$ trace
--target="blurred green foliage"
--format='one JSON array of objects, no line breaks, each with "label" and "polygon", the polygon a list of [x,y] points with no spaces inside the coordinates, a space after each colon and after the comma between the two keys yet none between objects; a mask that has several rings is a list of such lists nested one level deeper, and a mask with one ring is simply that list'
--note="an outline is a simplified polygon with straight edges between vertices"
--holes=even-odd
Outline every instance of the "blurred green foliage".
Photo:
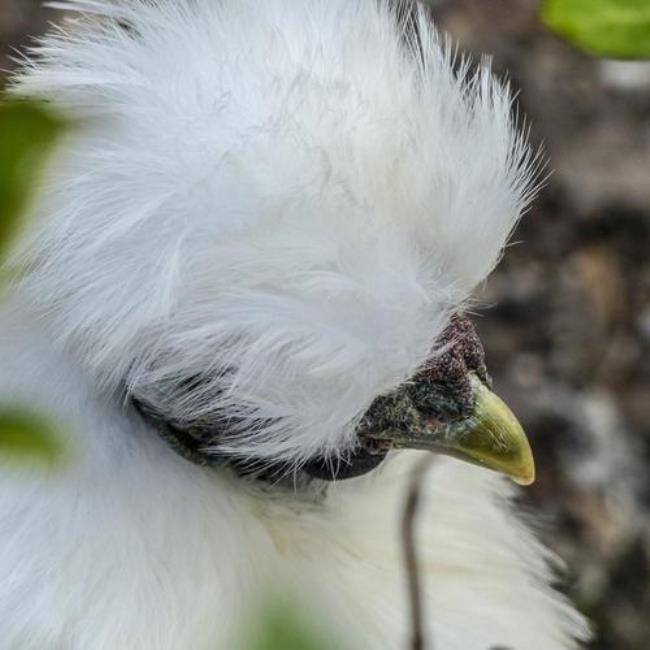
[{"label": "blurred green foliage", "polygon": [[341,646],[336,644],[320,635],[306,622],[306,618],[287,608],[271,608],[262,618],[255,635],[245,646],[245,650],[341,650]]},{"label": "blurred green foliage", "polygon": [[57,431],[48,421],[29,410],[16,407],[0,407],[0,456],[4,460],[16,461],[22,464],[33,462],[46,466],[55,466],[61,463],[64,457],[64,449]]},{"label": "blurred green foliage", "polygon": [[19,231],[25,219],[34,188],[47,157],[64,128],[64,121],[47,110],[40,104],[26,101],[5,101],[0,104],[0,257],[7,252],[9,246]]},{"label": "blurred green foliage", "polygon": [[544,0],[541,7],[541,16],[544,23],[558,34],[581,49],[595,55],[616,58],[650,58],[650,0]]},{"label": "blurred green foliage", "polygon": [[[28,207],[41,171],[57,139],[65,127],[63,120],[46,110],[41,104],[24,101],[5,101],[0,104],[0,264],[24,222]],[[28,409],[20,409],[14,406],[0,405],[0,456],[4,459],[17,460],[21,462],[35,461],[40,464],[51,465],[58,463],[63,455],[63,448],[56,431],[50,423]]]}]

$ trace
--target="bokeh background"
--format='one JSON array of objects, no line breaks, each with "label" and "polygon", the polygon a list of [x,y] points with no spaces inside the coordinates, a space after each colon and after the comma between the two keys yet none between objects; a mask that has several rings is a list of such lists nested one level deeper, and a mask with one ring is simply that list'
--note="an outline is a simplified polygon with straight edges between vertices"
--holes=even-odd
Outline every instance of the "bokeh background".
[{"label": "bokeh background", "polygon": [[[578,51],[549,32],[539,21],[537,0],[432,0],[432,12],[439,26],[451,34],[466,52],[493,54],[496,73],[508,77],[518,93],[519,108],[530,120],[533,142],[544,145],[551,173],[534,206],[518,228],[500,266],[478,295],[482,306],[476,319],[497,389],[520,417],[535,447],[539,474],[537,483],[522,496],[522,506],[534,513],[542,537],[562,557],[568,568],[562,586],[595,623],[598,638],[593,650],[647,650],[650,646],[650,332],[650,62],[620,62],[594,58]],[[13,66],[12,57],[61,13],[42,8],[40,0],[0,0],[0,65],[4,76]]]}]

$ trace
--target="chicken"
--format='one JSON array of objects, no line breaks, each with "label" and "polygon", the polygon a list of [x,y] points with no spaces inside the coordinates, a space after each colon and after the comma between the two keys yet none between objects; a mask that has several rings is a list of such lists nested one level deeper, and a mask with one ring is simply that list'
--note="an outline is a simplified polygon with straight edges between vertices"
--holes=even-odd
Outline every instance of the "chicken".
[{"label": "chicken", "polygon": [[437,650],[571,650],[587,636],[585,621],[552,586],[555,563],[514,509],[512,478],[526,484],[535,476],[531,451],[520,425],[492,391],[480,342],[466,315],[475,289],[496,265],[509,234],[534,194],[536,157],[516,128],[509,89],[492,77],[487,60],[473,67],[436,33],[423,11],[375,0],[67,0],[72,17],[38,44],[14,81],[13,92],[46,101],[76,124],[49,166],[27,231],[10,263],[22,269],[0,308],[0,399],[34,407],[58,423],[70,455],[66,468],[50,473],[4,466],[0,475],[0,637],[3,650],[234,650],[263,599],[274,598],[301,605],[343,648],[402,650],[409,639],[409,608],[399,529],[406,488],[423,454],[438,452],[426,477],[417,535],[424,589],[426,632]]}]

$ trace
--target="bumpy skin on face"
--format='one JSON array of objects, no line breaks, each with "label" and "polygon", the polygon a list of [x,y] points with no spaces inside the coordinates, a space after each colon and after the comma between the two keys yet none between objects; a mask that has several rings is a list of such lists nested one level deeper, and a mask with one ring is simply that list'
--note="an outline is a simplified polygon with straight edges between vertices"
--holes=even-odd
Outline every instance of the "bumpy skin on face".
[{"label": "bumpy skin on face", "polygon": [[[347,481],[271,485],[222,467],[197,467],[172,450],[132,404],[148,404],[168,423],[227,422],[232,426],[213,452],[289,466],[294,473],[315,457],[343,466],[359,446],[359,428],[373,402],[402,388],[441,417],[464,409],[462,367],[485,373],[472,331],[450,348],[443,332],[496,262],[531,193],[531,154],[513,126],[510,91],[493,79],[486,62],[471,73],[440,40],[423,14],[417,15],[417,44],[388,3],[371,0],[71,0],[62,4],[85,14],[45,39],[16,81],[16,91],[45,99],[77,122],[49,171],[29,230],[13,260],[23,272],[0,307],[0,401],[23,402],[56,420],[72,455],[58,474],[2,465],[0,473],[0,647],[7,650],[234,650],[265,592],[300,604],[345,647],[398,650],[408,637],[408,611],[398,534],[403,496],[419,453],[391,453],[378,468]],[[426,624],[438,650],[483,650],[500,645],[515,650],[574,650],[586,634],[583,620],[556,590],[549,556],[511,509],[512,486],[497,475],[441,457],[428,476],[419,533],[427,609]]]},{"label": "bumpy skin on face", "polygon": [[443,421],[465,417],[471,414],[473,406],[473,399],[469,376],[473,372],[485,383],[489,383],[483,347],[471,322],[465,317],[455,315],[439,340],[440,352],[426,362],[423,369],[417,373],[409,383],[407,393],[420,412]]}]

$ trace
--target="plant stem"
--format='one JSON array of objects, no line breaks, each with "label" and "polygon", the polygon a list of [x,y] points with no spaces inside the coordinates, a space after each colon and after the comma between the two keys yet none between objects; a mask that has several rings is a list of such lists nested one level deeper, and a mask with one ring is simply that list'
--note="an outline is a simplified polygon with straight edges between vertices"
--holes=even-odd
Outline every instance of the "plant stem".
[{"label": "plant stem", "polygon": [[417,552],[416,528],[418,513],[421,502],[421,488],[427,471],[430,467],[434,459],[433,455],[427,454],[416,466],[412,476],[405,504],[402,523],[402,540],[411,614],[411,637],[410,650],[433,650],[433,643],[431,638],[427,644],[423,621],[424,597],[419,571],[419,560]]}]

